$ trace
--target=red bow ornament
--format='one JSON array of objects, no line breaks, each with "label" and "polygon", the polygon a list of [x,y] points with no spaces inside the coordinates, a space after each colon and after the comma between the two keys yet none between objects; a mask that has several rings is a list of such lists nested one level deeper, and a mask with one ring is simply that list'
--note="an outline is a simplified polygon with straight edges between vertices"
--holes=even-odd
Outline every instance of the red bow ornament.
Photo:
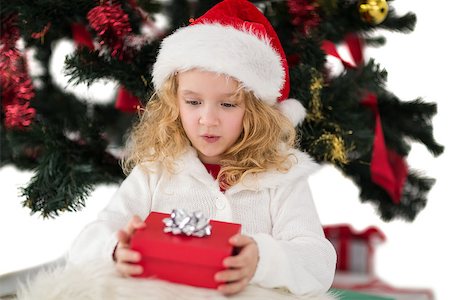
[{"label": "red bow ornament", "polygon": [[[369,107],[374,114],[375,120],[375,129],[371,163],[370,168],[372,181],[384,189],[395,204],[400,203],[401,198],[408,173],[407,165],[403,157],[386,146],[383,131],[380,114],[378,108],[378,97],[373,93],[368,92],[363,99],[361,103]],[[346,60],[341,57],[336,48],[335,44],[327,40],[323,41],[322,50],[327,54],[338,58],[346,68],[355,68],[363,62],[362,47],[361,39],[356,34],[350,34],[345,38],[345,42],[348,47],[354,63]]]}]

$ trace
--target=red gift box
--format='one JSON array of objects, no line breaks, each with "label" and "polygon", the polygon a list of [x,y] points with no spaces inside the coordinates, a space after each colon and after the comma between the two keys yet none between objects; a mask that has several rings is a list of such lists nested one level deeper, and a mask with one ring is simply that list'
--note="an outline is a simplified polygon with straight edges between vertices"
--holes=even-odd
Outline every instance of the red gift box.
[{"label": "red gift box", "polygon": [[373,275],[374,271],[374,247],[377,243],[385,240],[385,235],[377,228],[372,226],[362,231],[356,231],[351,225],[345,224],[338,224],[334,225],[323,226],[325,235],[335,247],[338,256],[337,263],[337,272],[347,272],[361,274]]},{"label": "red gift box", "polygon": [[135,277],[151,277],[194,286],[209,288],[216,288],[220,284],[214,280],[214,275],[218,272],[225,269],[223,265],[223,259],[233,254],[233,247],[229,242],[230,237],[240,232],[241,224],[223,222],[211,220],[210,224],[212,228],[212,232],[210,236],[199,237],[180,235],[175,235],[171,233],[165,233],[163,219],[170,217],[169,214],[155,212],[151,212],[145,221],[147,225],[146,228],[138,229],[131,238],[130,247],[135,250],[141,253],[142,259],[138,264],[143,266],[144,272],[140,275]]}]

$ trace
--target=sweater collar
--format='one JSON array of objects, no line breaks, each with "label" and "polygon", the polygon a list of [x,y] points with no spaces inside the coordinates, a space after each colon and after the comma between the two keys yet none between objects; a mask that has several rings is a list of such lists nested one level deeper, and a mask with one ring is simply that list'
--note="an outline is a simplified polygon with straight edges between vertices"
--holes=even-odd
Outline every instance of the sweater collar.
[{"label": "sweater collar", "polygon": [[306,178],[320,168],[319,165],[313,161],[313,159],[307,154],[295,149],[290,149],[288,154],[291,154],[289,158],[293,163],[291,168],[285,173],[275,170],[270,170],[263,173],[253,174],[247,176],[239,183],[229,189],[229,193],[235,193],[244,190],[258,191],[264,189],[272,189],[293,182],[297,182]]},{"label": "sweater collar", "polygon": [[[307,177],[319,169],[319,165],[307,154],[296,149],[292,149],[288,150],[290,155],[289,159],[294,163],[291,168],[285,173],[280,172],[276,170],[270,170],[266,172],[257,174],[251,174],[247,176],[243,180],[226,191],[226,194],[236,193],[245,190],[258,191],[264,189],[269,189],[278,187],[292,181],[298,181]],[[213,183],[218,184],[207,171],[205,167],[199,159],[196,150],[190,146],[189,149],[179,158],[176,168],[176,172],[179,174],[184,174],[195,178],[207,184]]]},{"label": "sweater collar", "polygon": [[193,177],[198,180],[208,185],[214,184],[214,183],[218,185],[217,181],[210,175],[203,164],[198,157],[197,153],[195,149],[191,147],[189,147],[186,152],[184,152],[176,162],[175,171],[177,174],[181,174]]}]

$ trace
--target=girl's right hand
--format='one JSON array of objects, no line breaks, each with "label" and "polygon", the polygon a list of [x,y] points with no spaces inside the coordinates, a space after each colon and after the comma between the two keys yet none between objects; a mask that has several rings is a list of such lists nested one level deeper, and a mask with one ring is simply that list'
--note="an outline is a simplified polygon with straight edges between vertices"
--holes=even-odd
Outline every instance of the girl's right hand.
[{"label": "girl's right hand", "polygon": [[135,215],[128,223],[125,228],[117,232],[118,243],[114,252],[113,256],[115,263],[116,268],[122,275],[127,277],[133,275],[137,275],[142,274],[143,270],[142,266],[135,264],[140,261],[141,257],[140,253],[129,248],[130,239],[135,230],[145,227],[146,225],[139,216]]}]

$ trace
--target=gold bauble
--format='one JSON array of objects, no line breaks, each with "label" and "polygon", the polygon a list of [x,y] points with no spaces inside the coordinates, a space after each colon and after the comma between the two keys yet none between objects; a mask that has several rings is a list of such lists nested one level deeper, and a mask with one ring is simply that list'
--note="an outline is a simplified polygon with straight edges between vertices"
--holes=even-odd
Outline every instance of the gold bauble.
[{"label": "gold bauble", "polygon": [[389,8],[388,4],[386,0],[360,0],[358,4],[359,12],[362,19],[366,22],[372,25],[376,25],[379,24],[385,20],[387,16]]}]

